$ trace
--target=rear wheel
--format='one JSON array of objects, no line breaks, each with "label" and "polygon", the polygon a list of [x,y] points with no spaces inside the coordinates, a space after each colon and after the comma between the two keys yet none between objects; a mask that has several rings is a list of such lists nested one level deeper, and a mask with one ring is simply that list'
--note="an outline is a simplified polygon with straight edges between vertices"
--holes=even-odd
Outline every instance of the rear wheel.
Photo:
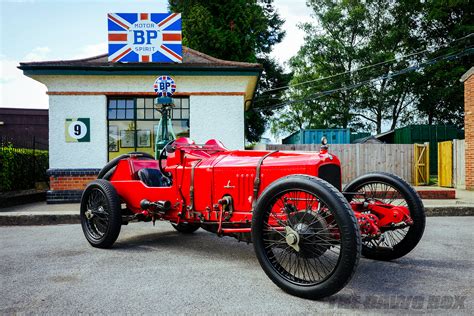
[{"label": "rear wheel", "polygon": [[406,182],[401,178],[395,175],[388,173],[379,172],[366,174],[354,180],[344,188],[344,192],[359,194],[345,194],[349,202],[368,202],[375,201],[396,206],[403,206],[408,208],[413,222],[412,226],[391,230],[387,230],[383,231],[382,238],[378,241],[369,240],[362,243],[362,255],[371,259],[387,261],[402,257],[414,249],[422,237],[425,226],[425,216],[423,204],[417,192]]},{"label": "rear wheel", "polygon": [[118,237],[121,229],[121,216],[120,201],[117,193],[114,187],[106,180],[99,179],[90,183],[86,188],[82,196],[80,215],[82,228],[85,236],[88,241],[92,246],[100,248],[111,248]]},{"label": "rear wheel", "polygon": [[340,290],[348,283],[356,269],[360,253],[360,232],[354,215],[349,205],[340,192],[324,180],[310,176],[298,175],[293,175],[278,180],[273,183],[263,192],[256,205],[252,222],[252,239],[257,257],[263,269],[272,281],[286,292],[304,298],[317,299],[332,295]]}]

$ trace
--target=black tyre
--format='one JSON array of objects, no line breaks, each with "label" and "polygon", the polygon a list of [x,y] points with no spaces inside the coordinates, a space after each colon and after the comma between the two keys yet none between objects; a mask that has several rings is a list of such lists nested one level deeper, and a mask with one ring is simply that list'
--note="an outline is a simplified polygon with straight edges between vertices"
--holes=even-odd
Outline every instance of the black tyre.
[{"label": "black tyre", "polygon": [[398,176],[388,173],[378,172],[364,175],[354,180],[344,188],[344,192],[356,192],[363,193],[360,195],[346,194],[348,201],[363,202],[375,199],[384,203],[391,204],[397,206],[404,206],[408,208],[413,222],[411,226],[394,230],[387,230],[382,234],[383,240],[379,243],[372,241],[363,241],[362,246],[362,255],[371,259],[387,261],[399,258],[404,256],[414,249],[422,237],[425,227],[425,216],[423,203],[417,192],[408,183]]},{"label": "black tyre", "polygon": [[121,218],[121,213],[120,200],[114,187],[107,180],[99,179],[88,184],[82,196],[81,201],[80,217],[83,231],[86,238],[92,246],[100,248],[111,248],[118,237],[120,232],[122,223]]},{"label": "black tyre", "polygon": [[257,201],[252,221],[252,239],[255,251],[260,264],[267,275],[275,284],[288,293],[304,298],[317,299],[329,296],[339,291],[349,282],[355,271],[359,260],[361,245],[359,228],[355,217],[349,205],[341,193],[327,182],[319,178],[303,175],[293,175],[279,179],[266,188]]},{"label": "black tyre", "polygon": [[176,224],[172,223],[173,228],[177,230],[179,232],[185,234],[189,234],[193,233],[200,228],[200,225],[196,224],[188,223],[181,222],[183,223]]}]

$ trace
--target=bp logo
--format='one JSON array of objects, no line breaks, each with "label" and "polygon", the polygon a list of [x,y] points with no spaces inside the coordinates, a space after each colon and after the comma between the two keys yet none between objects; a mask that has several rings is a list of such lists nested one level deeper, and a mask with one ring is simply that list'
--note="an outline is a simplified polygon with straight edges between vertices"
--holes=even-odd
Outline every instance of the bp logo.
[{"label": "bp logo", "polygon": [[110,13],[108,16],[108,36],[109,56],[108,60],[112,62],[171,62],[182,63],[182,57],[181,15],[177,13]]},{"label": "bp logo", "polygon": [[172,77],[168,76],[159,76],[155,81],[154,85],[154,89],[155,93],[157,93],[158,97],[170,97],[174,94],[176,90],[176,86],[175,82]]},{"label": "bp logo", "polygon": [[65,130],[66,142],[90,142],[90,118],[68,118],[65,122]]}]

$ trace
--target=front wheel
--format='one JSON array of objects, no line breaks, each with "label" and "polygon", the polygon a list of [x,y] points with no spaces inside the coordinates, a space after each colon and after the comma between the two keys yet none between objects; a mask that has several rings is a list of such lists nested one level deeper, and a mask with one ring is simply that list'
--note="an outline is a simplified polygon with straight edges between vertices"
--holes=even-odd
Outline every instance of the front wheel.
[{"label": "front wheel", "polygon": [[293,175],[279,179],[266,188],[260,197],[256,205],[252,221],[252,239],[255,251],[260,264],[267,275],[275,284],[290,294],[309,299],[318,299],[329,296],[339,291],[349,282],[355,271],[359,259],[361,246],[360,233],[356,219],[349,205],[340,192],[326,181],[315,177],[300,175]]},{"label": "front wheel", "polygon": [[118,237],[121,229],[121,215],[120,200],[114,187],[107,180],[99,179],[88,184],[82,196],[80,214],[82,228],[85,236],[88,241],[93,247],[102,248],[111,248]]},{"label": "front wheel", "polygon": [[378,241],[369,240],[362,243],[362,255],[370,259],[386,261],[399,258],[407,254],[414,249],[421,239],[425,228],[425,216],[423,204],[417,192],[408,183],[398,176],[389,173],[381,172],[377,172],[364,175],[350,182],[344,189],[349,202],[367,203],[371,203],[375,201],[390,205],[406,207],[413,222],[411,226],[395,229],[385,230],[382,235],[382,238]]}]

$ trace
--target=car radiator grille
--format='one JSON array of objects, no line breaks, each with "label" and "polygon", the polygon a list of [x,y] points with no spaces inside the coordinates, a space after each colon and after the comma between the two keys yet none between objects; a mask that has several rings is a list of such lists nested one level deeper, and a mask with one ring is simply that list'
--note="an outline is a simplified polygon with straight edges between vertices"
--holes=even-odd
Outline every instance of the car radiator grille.
[{"label": "car radiator grille", "polygon": [[327,164],[319,167],[318,172],[318,177],[325,180],[331,184],[335,187],[340,191],[342,190],[341,185],[341,171],[339,166],[335,164]]}]

